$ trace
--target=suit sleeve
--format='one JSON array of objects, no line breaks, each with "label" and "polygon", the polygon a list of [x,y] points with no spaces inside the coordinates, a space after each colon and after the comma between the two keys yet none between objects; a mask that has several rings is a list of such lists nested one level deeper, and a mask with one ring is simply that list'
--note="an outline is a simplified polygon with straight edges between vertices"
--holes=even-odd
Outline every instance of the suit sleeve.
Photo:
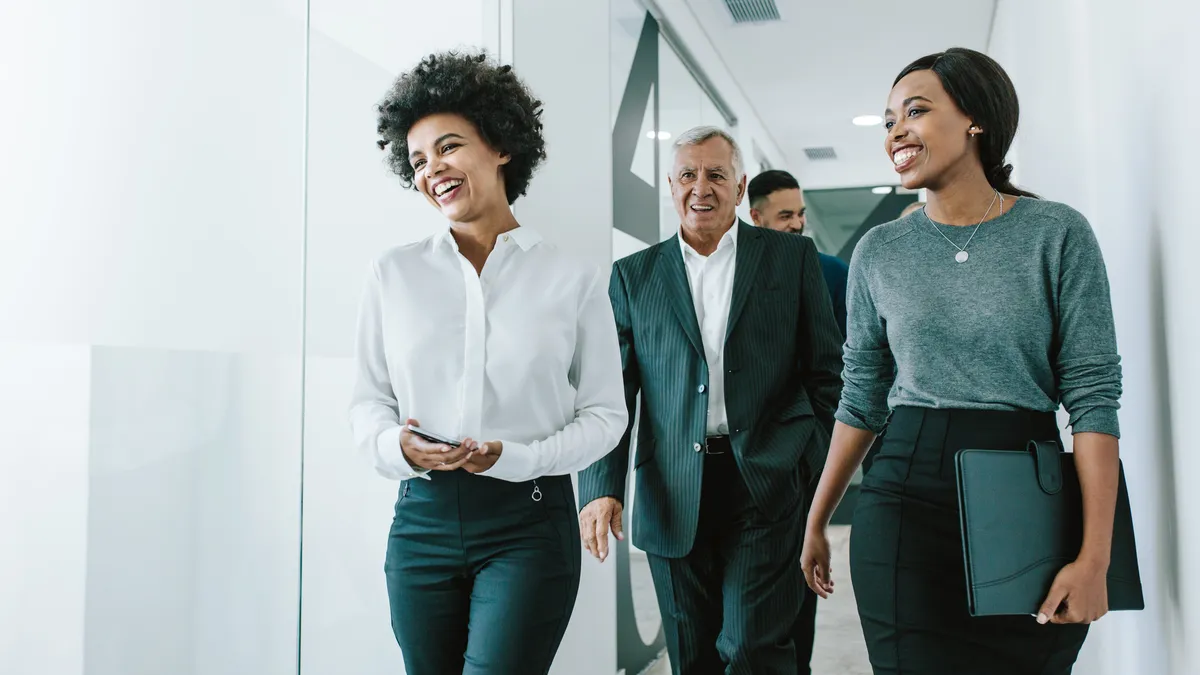
[{"label": "suit sleeve", "polygon": [[[796,374],[820,424],[827,434],[832,434],[834,412],[837,408],[842,386],[842,336],[835,316],[815,245],[806,237],[801,237],[802,254],[801,277],[801,309],[798,321],[796,353]],[[824,465],[826,448],[819,448],[820,452],[811,449],[815,446],[811,445],[805,457],[812,476],[819,475]]]},{"label": "suit sleeve", "polygon": [[634,343],[628,292],[620,267],[614,263],[611,275],[609,289],[619,347],[625,402],[628,418],[625,430],[615,448],[588,468],[580,472],[578,481],[581,507],[598,498],[613,497],[625,504],[625,491],[630,459],[630,446],[635,417],[637,396],[640,390],[640,375]]}]

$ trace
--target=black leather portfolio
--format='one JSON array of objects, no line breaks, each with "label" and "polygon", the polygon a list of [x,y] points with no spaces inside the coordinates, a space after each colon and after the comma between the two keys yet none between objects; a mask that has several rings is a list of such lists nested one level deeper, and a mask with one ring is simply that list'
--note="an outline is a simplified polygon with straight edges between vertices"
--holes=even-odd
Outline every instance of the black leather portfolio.
[{"label": "black leather portfolio", "polygon": [[[957,453],[956,464],[963,544],[971,616],[1037,614],[1057,573],[1079,555],[1083,534],[1083,503],[1073,455],[1063,452],[1057,441],[1031,441],[1026,452],[964,449]],[[1114,523],[1113,542],[1108,580],[1109,610],[1143,610],[1144,605],[1129,498],[1122,467]]]}]

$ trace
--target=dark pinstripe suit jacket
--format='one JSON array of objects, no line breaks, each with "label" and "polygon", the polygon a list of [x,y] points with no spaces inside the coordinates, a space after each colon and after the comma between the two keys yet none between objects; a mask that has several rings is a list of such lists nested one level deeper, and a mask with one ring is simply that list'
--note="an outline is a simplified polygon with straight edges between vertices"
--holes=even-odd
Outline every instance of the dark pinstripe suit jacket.
[{"label": "dark pinstripe suit jacket", "polygon": [[[814,244],[809,238],[739,224],[735,274],[725,347],[725,374],[725,392],[731,442],[741,473],[757,506],[771,519],[793,507],[823,467],[841,386],[841,339]],[[633,517],[634,544],[651,554],[679,558],[691,551],[697,527],[704,455],[694,449],[705,442],[708,404],[705,386],[710,378],[678,236],[615,262],[609,287],[620,343],[630,426],[617,448],[579,475],[581,504],[609,495],[624,501],[636,399],[642,394],[635,463],[637,497]]]}]

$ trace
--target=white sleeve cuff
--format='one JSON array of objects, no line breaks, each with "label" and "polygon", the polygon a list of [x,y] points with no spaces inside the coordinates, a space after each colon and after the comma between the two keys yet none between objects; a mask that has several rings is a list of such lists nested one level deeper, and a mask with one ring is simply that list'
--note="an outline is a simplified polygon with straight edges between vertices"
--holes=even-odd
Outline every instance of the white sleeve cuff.
[{"label": "white sleeve cuff", "polygon": [[429,479],[427,470],[419,469],[412,466],[404,455],[400,443],[400,436],[402,432],[402,427],[396,426],[383,431],[377,438],[377,459],[376,468],[379,473],[387,477],[399,480],[405,480],[418,477]]},{"label": "white sleeve cuff", "polygon": [[491,468],[478,474],[511,482],[521,482],[538,477],[536,473],[536,455],[530,446],[514,442],[502,441],[503,448],[500,456]]}]

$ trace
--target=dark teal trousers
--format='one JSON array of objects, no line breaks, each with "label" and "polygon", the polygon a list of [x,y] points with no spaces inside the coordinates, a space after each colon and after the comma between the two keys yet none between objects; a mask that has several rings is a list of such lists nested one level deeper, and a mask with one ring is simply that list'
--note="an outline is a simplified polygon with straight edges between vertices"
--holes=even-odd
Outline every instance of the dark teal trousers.
[{"label": "dark teal trousers", "polygon": [[799,563],[801,498],[780,520],[767,519],[755,506],[731,453],[705,457],[698,529],[693,549],[681,559],[647,555],[662,617],[668,653],[674,675],[795,675],[798,661],[792,640],[804,582]]},{"label": "dark teal trousers", "polygon": [[432,480],[414,479],[402,484],[389,537],[385,566],[393,632],[402,651],[407,675],[537,675],[547,673],[563,636],[577,596],[580,577],[581,549],[573,488],[568,476],[546,477],[523,483],[512,483],[458,471],[434,473]]}]

